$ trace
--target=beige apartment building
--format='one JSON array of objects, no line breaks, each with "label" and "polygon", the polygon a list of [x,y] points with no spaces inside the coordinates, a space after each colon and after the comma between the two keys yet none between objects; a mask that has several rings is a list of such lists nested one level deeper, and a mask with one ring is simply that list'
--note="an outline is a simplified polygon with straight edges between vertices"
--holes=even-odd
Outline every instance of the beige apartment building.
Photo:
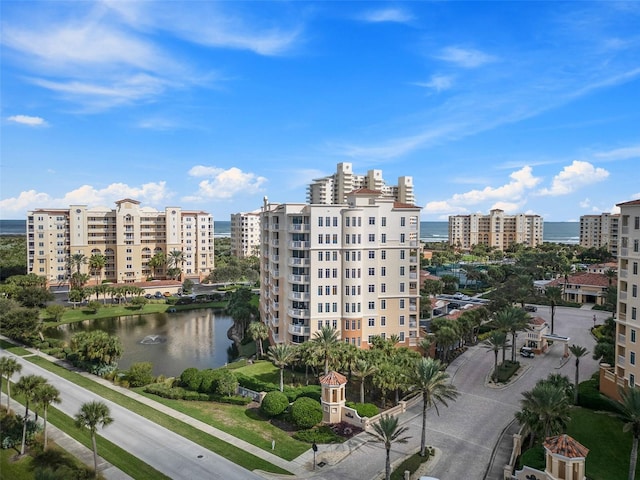
[{"label": "beige apartment building", "polygon": [[[28,212],[27,221],[28,255],[28,272],[47,277],[49,284],[66,284],[71,274],[69,260],[73,254],[82,254],[88,259],[93,255],[100,254],[106,258],[105,267],[101,273],[101,279],[118,283],[131,283],[144,281],[152,277],[166,278],[166,265],[153,270],[148,261],[158,252],[168,255],[172,251],[183,252],[182,273],[182,278],[201,279],[210,274],[214,266],[214,219],[208,212],[183,210],[179,207],[166,207],[163,212],[153,208],[140,206],[140,202],[130,199],[116,201],[116,208],[71,205],[68,209],[55,209],[43,208]],[[89,265],[82,265],[81,273],[89,273]]]},{"label": "beige apartment building", "polygon": [[260,226],[261,210],[258,209],[251,212],[242,212],[231,215],[230,230],[231,255],[241,258],[253,256],[259,256],[260,248],[260,235],[261,231]]},{"label": "beige apartment building", "polygon": [[488,215],[477,214],[449,216],[448,228],[449,244],[461,250],[470,250],[473,246],[483,244],[504,251],[513,244],[523,244],[531,247],[535,247],[543,243],[543,236],[544,222],[542,216],[525,214],[507,215],[500,209],[492,209]]},{"label": "beige apartment building", "polygon": [[379,191],[361,188],[347,194],[345,203],[336,204],[272,204],[265,198],[262,210],[260,318],[269,326],[272,343],[304,343],[325,325],[337,330],[341,340],[361,348],[368,348],[374,336],[390,337],[397,334],[402,346],[416,347],[419,339],[419,207],[397,201]]},{"label": "beige apartment building", "polygon": [[605,247],[616,258],[618,254],[618,246],[619,226],[620,214],[603,213],[599,215],[585,215],[580,217],[580,246],[587,248],[600,248]]},{"label": "beige apartment building", "polygon": [[338,163],[335,173],[326,177],[314,179],[307,189],[307,202],[311,204],[346,204],[348,194],[355,190],[364,188],[380,192],[382,196],[395,198],[398,202],[415,205],[413,178],[409,176],[399,176],[397,185],[387,185],[382,176],[382,170],[369,170],[366,175],[358,175],[353,173],[352,163]]},{"label": "beige apartment building", "polygon": [[640,199],[618,204],[620,211],[619,227],[618,282],[618,291],[616,323],[615,366],[602,365],[600,372],[600,387],[602,392],[613,398],[617,398],[617,389],[627,385],[634,386],[638,385],[640,378],[640,298],[639,290],[640,286]]}]

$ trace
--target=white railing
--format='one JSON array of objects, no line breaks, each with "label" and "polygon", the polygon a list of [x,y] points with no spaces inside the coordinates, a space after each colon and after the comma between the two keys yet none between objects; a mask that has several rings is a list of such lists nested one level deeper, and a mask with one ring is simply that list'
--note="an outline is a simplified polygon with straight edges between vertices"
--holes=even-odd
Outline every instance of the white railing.
[{"label": "white railing", "polygon": [[298,258],[290,257],[289,260],[288,264],[291,266],[306,266],[310,265],[310,259],[308,258]]},{"label": "white railing", "polygon": [[618,355],[617,360],[617,365],[620,366],[624,366],[625,364],[625,357],[621,355]]},{"label": "white railing", "polygon": [[295,275],[291,274],[293,275],[289,275],[289,281],[293,283],[306,283],[310,281],[310,276],[308,275]]},{"label": "white railing", "polygon": [[310,293],[306,292],[296,292],[290,291],[288,297],[292,300],[297,300],[306,301],[310,300]]},{"label": "white railing", "polygon": [[303,326],[297,325],[289,325],[288,328],[288,332],[293,335],[304,336],[309,336],[310,334],[310,327]]},{"label": "white railing", "polygon": [[626,343],[626,336],[623,334],[618,334],[618,342],[621,343]]},{"label": "white railing", "polygon": [[288,314],[293,317],[300,318],[309,318],[310,316],[310,310],[306,309],[295,309],[292,308],[288,309]]},{"label": "white railing", "polygon": [[310,231],[310,225],[308,224],[290,224],[289,227],[289,231],[298,232],[303,232]]},{"label": "white railing", "polygon": [[310,248],[310,242],[308,241],[290,241],[288,245],[290,249],[295,249]]}]

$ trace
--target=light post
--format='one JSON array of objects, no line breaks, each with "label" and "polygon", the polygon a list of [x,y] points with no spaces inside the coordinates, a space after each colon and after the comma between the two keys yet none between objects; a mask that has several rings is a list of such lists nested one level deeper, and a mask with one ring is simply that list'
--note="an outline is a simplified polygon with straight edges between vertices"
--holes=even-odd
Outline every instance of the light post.
[{"label": "light post", "polygon": [[315,441],[314,441],[312,445],[313,455],[313,470],[317,469],[316,468],[316,452],[318,451],[318,447]]}]

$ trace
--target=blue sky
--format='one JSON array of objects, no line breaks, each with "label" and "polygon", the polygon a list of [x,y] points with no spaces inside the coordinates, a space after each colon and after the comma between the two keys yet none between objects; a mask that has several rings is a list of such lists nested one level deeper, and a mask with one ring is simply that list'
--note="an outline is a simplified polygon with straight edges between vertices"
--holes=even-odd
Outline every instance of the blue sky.
[{"label": "blue sky", "polygon": [[216,220],[228,220],[231,213],[259,209],[265,195],[273,202],[305,202],[306,185],[313,179],[333,173],[338,162],[351,162],[356,174],[380,168],[387,183],[395,184],[399,176],[412,175],[423,220],[439,221],[451,214],[486,212],[492,208],[540,214],[548,221],[577,221],[581,215],[614,210],[615,204],[640,197],[640,2],[275,2],[10,1],[2,1],[0,219],[23,218],[29,209],[80,204],[114,206],[113,201],[128,197],[157,208],[174,205],[211,212]]}]

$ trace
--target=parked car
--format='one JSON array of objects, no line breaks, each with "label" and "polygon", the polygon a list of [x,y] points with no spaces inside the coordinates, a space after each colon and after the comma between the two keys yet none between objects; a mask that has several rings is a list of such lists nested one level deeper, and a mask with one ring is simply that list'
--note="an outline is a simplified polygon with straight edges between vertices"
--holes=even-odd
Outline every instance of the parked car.
[{"label": "parked car", "polygon": [[535,354],[532,348],[524,346],[520,348],[520,355],[523,357],[528,358],[532,358],[536,355]]},{"label": "parked car", "polygon": [[156,291],[154,296],[156,299],[160,299],[164,298],[162,292],[158,291]]},{"label": "parked car", "polygon": [[463,299],[464,295],[464,294],[460,292],[456,292],[453,296],[454,299]]},{"label": "parked car", "polygon": [[537,307],[532,305],[525,305],[524,310],[528,312],[535,312],[537,311]]}]

